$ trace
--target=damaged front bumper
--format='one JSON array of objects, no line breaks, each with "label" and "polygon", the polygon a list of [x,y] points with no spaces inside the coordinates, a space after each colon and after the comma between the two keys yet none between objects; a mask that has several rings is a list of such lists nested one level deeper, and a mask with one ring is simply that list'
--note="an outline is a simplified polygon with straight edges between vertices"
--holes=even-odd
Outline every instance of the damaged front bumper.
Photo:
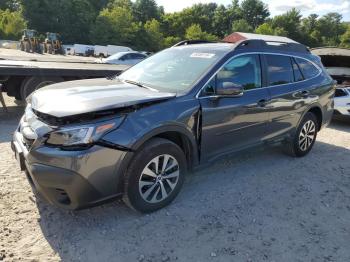
[{"label": "damaged front bumper", "polygon": [[41,142],[39,137],[34,140],[25,136],[21,128],[22,120],[20,126],[14,133],[12,144],[12,148],[22,171],[26,171],[33,183],[35,189],[50,203],[59,207],[67,209],[80,209],[86,207],[92,206],[118,196],[122,194],[122,170],[121,172],[122,161],[127,153],[127,151],[110,148],[99,145],[94,145],[84,150],[72,151],[68,151],[53,147],[48,146]]}]

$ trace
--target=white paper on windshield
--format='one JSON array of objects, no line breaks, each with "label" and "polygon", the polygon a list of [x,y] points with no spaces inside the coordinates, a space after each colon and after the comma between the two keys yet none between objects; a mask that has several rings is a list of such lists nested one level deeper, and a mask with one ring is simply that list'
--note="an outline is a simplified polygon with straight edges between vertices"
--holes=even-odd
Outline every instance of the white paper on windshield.
[{"label": "white paper on windshield", "polygon": [[212,53],[192,53],[190,57],[193,58],[200,58],[209,59],[214,57],[216,55]]}]

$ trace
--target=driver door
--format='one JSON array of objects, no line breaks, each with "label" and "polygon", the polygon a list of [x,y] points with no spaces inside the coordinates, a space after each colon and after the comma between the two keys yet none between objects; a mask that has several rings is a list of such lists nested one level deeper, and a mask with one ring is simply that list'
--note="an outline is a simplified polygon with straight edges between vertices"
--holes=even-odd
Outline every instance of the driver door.
[{"label": "driver door", "polygon": [[[202,133],[201,154],[204,159],[209,159],[217,157],[218,155],[245,148],[262,141],[266,135],[268,120],[269,122],[268,104],[270,100],[270,96],[268,90],[262,87],[262,73],[260,60],[260,56],[255,54],[248,54],[236,57],[222,67],[221,69],[204,88],[200,94],[199,99],[202,109]],[[244,89],[242,94],[234,96],[222,96],[216,95],[215,90],[224,82],[230,82],[236,85],[241,85]]]}]

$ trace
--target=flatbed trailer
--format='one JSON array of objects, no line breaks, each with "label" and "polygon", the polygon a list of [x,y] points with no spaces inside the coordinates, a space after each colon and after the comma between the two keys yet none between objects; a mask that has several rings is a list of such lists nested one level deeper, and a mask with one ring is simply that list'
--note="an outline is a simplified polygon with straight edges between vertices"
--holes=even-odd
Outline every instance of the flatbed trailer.
[{"label": "flatbed trailer", "polygon": [[114,65],[94,63],[90,60],[86,60],[73,57],[57,56],[57,59],[53,56],[44,56],[38,55],[32,56],[19,53],[16,51],[14,54],[6,52],[7,56],[0,52],[0,77],[1,91],[6,92],[8,96],[14,97],[18,100],[23,100],[32,92],[46,85],[66,81],[93,78],[101,78],[119,74],[129,67],[125,65]]}]

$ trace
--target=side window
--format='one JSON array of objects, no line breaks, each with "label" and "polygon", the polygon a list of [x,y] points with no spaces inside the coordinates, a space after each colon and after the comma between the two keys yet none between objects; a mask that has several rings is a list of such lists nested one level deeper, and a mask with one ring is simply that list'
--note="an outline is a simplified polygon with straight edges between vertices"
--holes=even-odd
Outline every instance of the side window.
[{"label": "side window", "polygon": [[294,76],[291,62],[291,58],[287,56],[277,55],[265,55],[268,68],[268,76],[269,86],[292,83],[294,82]]},{"label": "side window", "polygon": [[305,79],[309,79],[314,77],[318,75],[319,74],[319,70],[310,62],[306,60],[298,58],[296,58],[296,62],[298,63],[299,67],[301,70],[305,78]]},{"label": "side window", "polygon": [[235,58],[227,64],[217,73],[216,80],[216,84],[219,85],[225,82],[232,82],[239,85],[243,86],[245,90],[248,90],[261,87],[261,71],[259,55],[243,55]]},{"label": "side window", "polygon": [[129,55],[128,54],[126,55],[122,56],[118,59],[122,61],[127,60],[129,59]]},{"label": "side window", "polygon": [[298,65],[297,64],[292,57],[293,70],[294,72],[294,81],[297,82],[304,80],[304,78],[300,70]]},{"label": "side window", "polygon": [[145,55],[141,54],[135,54],[135,59],[144,59],[147,57]]}]

